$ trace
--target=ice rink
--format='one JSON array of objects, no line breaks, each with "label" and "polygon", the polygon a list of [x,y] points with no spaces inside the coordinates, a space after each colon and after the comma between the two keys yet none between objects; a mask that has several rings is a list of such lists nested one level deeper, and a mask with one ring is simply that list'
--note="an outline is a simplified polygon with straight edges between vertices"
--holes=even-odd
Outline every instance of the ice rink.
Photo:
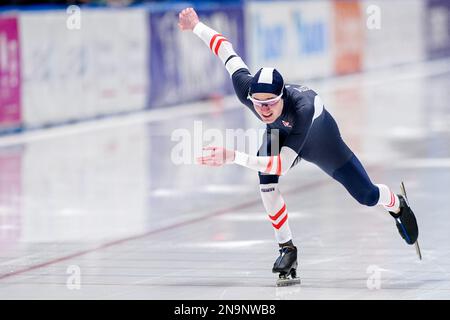
[{"label": "ice rink", "polygon": [[426,64],[406,65],[370,73],[302,83],[317,91],[338,123],[344,139],[364,164],[373,182],[386,184],[399,193],[399,181],[404,181],[412,207],[418,219],[423,260],[419,261],[414,249],[400,238],[393,219],[380,207],[363,207],[353,200],[343,187],[314,166],[303,161],[282,178],[280,184],[289,212],[290,224],[299,253],[300,286],[276,288],[275,283],[277,276],[270,271],[278,253],[273,231],[260,199],[256,172],[234,165],[217,168],[173,164],[170,154],[176,143],[170,139],[175,129],[193,130],[195,121],[201,121],[205,129],[250,128],[257,124],[251,113],[234,98],[151,111],[0,138],[0,299],[328,299],[450,299],[450,221],[448,197],[450,189],[450,60],[442,60]]}]

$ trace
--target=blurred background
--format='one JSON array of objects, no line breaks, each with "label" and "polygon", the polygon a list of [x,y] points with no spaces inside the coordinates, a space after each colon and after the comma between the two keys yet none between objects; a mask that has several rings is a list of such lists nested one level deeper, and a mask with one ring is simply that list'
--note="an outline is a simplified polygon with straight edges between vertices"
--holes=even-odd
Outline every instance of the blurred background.
[{"label": "blurred background", "polygon": [[289,82],[320,79],[442,58],[450,55],[448,1],[428,0],[364,1],[366,0],[272,1],[199,1],[193,2],[171,1],[93,0],[74,1],[3,0],[0,12],[0,78],[0,133],[5,133],[56,125],[120,113],[127,113],[168,106],[231,94],[232,90],[227,72],[193,35],[179,32],[176,23],[177,14],[183,7],[194,6],[205,21],[228,36],[237,51],[252,69],[265,65],[277,66]]},{"label": "blurred background", "polygon": [[125,6],[133,4],[149,2],[158,2],[158,0],[151,1],[147,0],[70,0],[66,1],[60,0],[6,0],[2,2],[2,5],[18,5],[22,6],[33,5],[73,5],[71,4],[80,5],[88,4],[93,5],[102,5],[106,6],[111,5],[120,5]]},{"label": "blurred background", "polygon": [[[305,280],[320,290],[296,292],[290,297],[333,296],[332,287],[347,289],[345,297],[360,297],[354,288],[365,290],[366,266],[374,263],[391,270],[392,281],[382,284],[395,290],[379,292],[379,297],[400,297],[398,285],[406,291],[420,283],[430,291],[421,291],[422,297],[448,297],[449,228],[448,209],[450,150],[450,1],[446,0],[184,1],[85,0],[81,1],[1,0],[0,13],[0,282],[0,297],[101,297],[244,297],[278,297],[270,289],[274,280],[266,276],[276,254],[270,222],[265,221],[255,173],[233,165],[217,170],[190,165],[177,165],[170,160],[176,143],[172,135],[178,128],[195,135],[194,121],[202,121],[203,129],[234,129],[263,128],[248,109],[244,111],[234,95],[229,75],[218,58],[194,34],[177,30],[177,14],[188,5],[196,8],[201,20],[227,37],[254,74],[262,66],[275,66],[288,82],[304,84],[316,90],[338,122],[344,138],[367,167],[375,182],[388,184],[395,189],[404,178],[423,227],[426,276],[413,268],[414,253],[404,249],[391,220],[382,210],[362,208],[334,181],[306,163],[293,169],[302,172],[283,177],[283,188],[292,194],[286,196],[294,231],[302,244]],[[86,290],[76,293],[65,288],[67,264],[80,265]],[[249,284],[248,290],[226,289],[229,280]],[[196,269],[200,260],[210,261],[216,270]],[[167,264],[184,271],[165,276],[162,271]],[[234,254],[250,265],[235,267]],[[261,286],[260,296],[255,296],[251,286]],[[337,261],[331,269],[327,263],[328,257]],[[417,297],[418,292],[409,292],[401,297]],[[158,290],[148,292],[146,286],[159,286]],[[433,219],[425,219],[425,213],[433,213]],[[167,247],[172,260],[165,260]]]}]

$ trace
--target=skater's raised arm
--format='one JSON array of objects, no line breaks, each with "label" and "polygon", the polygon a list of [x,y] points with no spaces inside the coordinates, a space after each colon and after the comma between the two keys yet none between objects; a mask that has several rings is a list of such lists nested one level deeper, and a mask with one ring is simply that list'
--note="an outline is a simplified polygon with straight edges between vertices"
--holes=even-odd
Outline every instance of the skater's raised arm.
[{"label": "skater's raised arm", "polygon": [[232,45],[226,37],[206,25],[200,21],[194,9],[192,8],[188,8],[181,11],[179,15],[179,21],[178,25],[181,30],[191,30],[209,47],[211,51],[221,59],[231,77],[235,71],[236,71],[242,68],[249,70],[247,66],[234,50]]},{"label": "skater's raised arm", "polygon": [[178,25],[181,30],[191,30],[206,44],[215,55],[219,57],[232,79],[234,88],[237,96],[242,103],[251,108],[251,103],[247,98],[249,88],[252,77],[247,66],[239,55],[234,50],[232,45],[226,37],[221,34],[200,21],[194,9],[192,8],[186,8],[179,13],[179,21]]}]

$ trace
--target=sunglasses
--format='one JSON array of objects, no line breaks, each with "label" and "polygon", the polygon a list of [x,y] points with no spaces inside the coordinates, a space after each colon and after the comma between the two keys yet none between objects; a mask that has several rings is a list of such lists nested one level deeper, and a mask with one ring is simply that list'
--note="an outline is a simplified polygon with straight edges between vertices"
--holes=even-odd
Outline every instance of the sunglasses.
[{"label": "sunglasses", "polygon": [[260,107],[265,106],[271,107],[275,105],[281,100],[283,94],[283,90],[282,93],[278,96],[274,98],[266,100],[259,100],[251,97],[250,92],[248,95],[247,99],[249,99],[256,107]]}]

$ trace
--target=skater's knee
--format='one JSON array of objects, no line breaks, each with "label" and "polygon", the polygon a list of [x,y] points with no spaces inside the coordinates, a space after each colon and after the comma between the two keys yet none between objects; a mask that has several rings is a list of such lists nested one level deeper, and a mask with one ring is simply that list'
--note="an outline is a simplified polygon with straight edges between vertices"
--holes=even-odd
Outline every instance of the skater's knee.
[{"label": "skater's knee", "polygon": [[379,189],[371,181],[365,170],[355,155],[344,165],[332,174],[333,178],[340,182],[348,191],[360,204],[368,206],[373,206],[378,203],[379,195]]},{"label": "skater's knee", "polygon": [[278,183],[279,177],[278,175],[272,175],[264,174],[259,172],[258,174],[259,178],[260,184],[271,184]]}]

